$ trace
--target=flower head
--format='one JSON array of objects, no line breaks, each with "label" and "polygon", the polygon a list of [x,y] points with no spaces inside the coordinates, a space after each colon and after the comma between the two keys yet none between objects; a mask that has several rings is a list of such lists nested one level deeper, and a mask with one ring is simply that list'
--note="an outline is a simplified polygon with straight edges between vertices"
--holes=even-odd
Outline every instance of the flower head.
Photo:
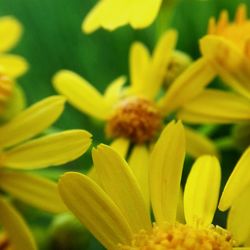
[{"label": "flower head", "polygon": [[214,18],[210,19],[208,31],[209,34],[201,39],[201,48],[202,54],[210,60],[226,84],[227,84],[237,92],[249,100],[250,96],[250,86],[249,82],[250,76],[249,50],[250,46],[250,22],[247,18],[246,6],[243,4],[238,7],[234,22],[229,23],[227,11],[223,11],[220,16],[217,25]]},{"label": "flower head", "polygon": [[24,74],[28,70],[28,65],[25,59],[20,56],[12,54],[6,53],[13,48],[20,39],[22,32],[22,27],[19,21],[18,21],[13,17],[9,16],[5,16],[0,18],[0,35],[1,39],[0,44],[0,113],[1,119],[6,119],[11,117],[20,111],[24,106],[24,97],[20,88],[15,82],[16,78]]},{"label": "flower head", "polygon": [[[177,73],[178,77],[170,85],[166,92],[163,86],[164,81],[173,77],[173,72],[170,66],[176,56],[174,49],[177,39],[177,34],[175,30],[169,30],[162,35],[151,56],[147,48],[142,43],[136,42],[132,45],[130,52],[129,64],[130,70],[130,86],[124,86],[126,81],[125,77],[121,77],[112,82],[108,87],[102,96],[93,86],[80,76],[72,72],[64,70],[57,73],[53,80],[54,86],[59,93],[67,97],[70,103],[81,111],[95,118],[105,121],[107,136],[122,142],[121,151],[126,151],[125,147],[132,143],[138,146],[149,144],[155,141],[162,128],[163,120],[167,118],[191,99],[198,95],[202,90],[214,77],[214,72],[207,63],[206,59],[200,59],[192,64],[181,74]],[[216,150],[212,142],[203,136],[187,128],[186,133],[188,140],[188,152],[196,156],[205,152],[207,153],[216,154]],[[125,139],[128,143],[123,143]],[[183,62],[183,55],[181,59]]]},{"label": "flower head", "polygon": [[[46,211],[56,213],[65,211],[65,207],[62,202],[58,194],[55,183],[42,177],[20,171],[21,170],[27,170],[36,169],[59,165],[73,160],[79,157],[87,150],[91,143],[90,134],[82,130],[71,130],[62,132],[33,139],[30,138],[38,135],[55,122],[62,112],[64,108],[65,98],[58,96],[54,96],[45,99],[35,104],[22,112],[10,121],[0,127],[0,189],[3,194],[10,194],[19,199],[29,204],[42,209]],[[35,244],[30,232],[21,216],[2,194],[0,196],[0,223],[7,233],[7,237],[15,248],[28,250],[35,249]]]},{"label": "flower head", "polygon": [[[182,171],[185,154],[185,134],[182,124],[171,122],[163,131],[154,148],[150,157],[149,168],[150,197],[156,223],[151,223],[150,214],[137,181],[129,165],[110,147],[102,145],[93,150],[93,159],[98,178],[97,183],[87,176],[77,173],[67,173],[61,177],[59,184],[59,191],[66,205],[107,249],[135,250],[144,249],[181,249],[185,250],[192,249],[232,250],[237,244],[237,240],[231,232],[218,226],[213,226],[212,222],[217,205],[219,194],[221,173],[219,161],[213,156],[206,155],[199,157],[193,166],[186,183],[184,191],[184,208],[186,224],[182,224],[176,221],[176,217]],[[250,180],[249,176],[246,172],[250,160],[249,149],[247,150],[238,163],[225,188],[220,201],[220,208],[224,210],[230,207],[241,192],[245,190]],[[238,222],[239,230],[243,228]]]},{"label": "flower head", "polygon": [[225,84],[232,88],[235,92],[226,91],[214,89],[205,89],[200,95],[193,99],[179,111],[178,117],[181,119],[191,123],[223,123],[221,124],[248,122],[250,121],[250,83],[249,85],[250,75],[249,47],[250,37],[250,22],[247,18],[246,9],[246,5],[240,5],[236,13],[235,21],[230,23],[228,19],[228,15],[227,11],[222,11],[217,24],[214,18],[211,18],[209,22],[208,34],[201,39],[200,46],[203,57],[207,59],[213,67],[215,73],[219,75]]},{"label": "flower head", "polygon": [[148,26],[153,22],[157,15],[161,6],[162,0],[143,0],[145,1],[137,0],[132,1],[128,0],[106,0],[102,1],[98,1],[96,5],[90,12],[85,19],[82,25],[83,32],[90,33],[101,27],[109,30],[113,30],[124,25],[129,24],[134,28],[144,28]]}]

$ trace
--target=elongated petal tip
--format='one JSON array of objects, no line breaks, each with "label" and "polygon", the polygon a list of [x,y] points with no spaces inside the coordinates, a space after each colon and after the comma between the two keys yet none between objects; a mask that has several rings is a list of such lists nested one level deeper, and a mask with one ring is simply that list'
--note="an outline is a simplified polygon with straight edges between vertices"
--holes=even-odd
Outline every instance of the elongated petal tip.
[{"label": "elongated petal tip", "polygon": [[225,211],[230,208],[237,197],[249,186],[250,182],[250,174],[249,170],[250,162],[250,147],[248,147],[242,155],[235,167],[227,182],[222,194],[219,204],[218,208],[222,211]]},{"label": "elongated petal tip", "polygon": [[15,17],[11,16],[5,16],[0,18],[0,34],[1,38],[0,45],[0,52],[5,52],[13,48],[19,40],[22,34],[23,29],[21,24]]}]

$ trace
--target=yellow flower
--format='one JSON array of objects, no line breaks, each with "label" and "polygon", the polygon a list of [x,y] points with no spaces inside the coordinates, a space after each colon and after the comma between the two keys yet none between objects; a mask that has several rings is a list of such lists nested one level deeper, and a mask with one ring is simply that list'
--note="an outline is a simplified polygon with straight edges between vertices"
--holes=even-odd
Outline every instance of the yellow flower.
[{"label": "yellow flower", "polygon": [[[7,103],[14,102],[15,105],[12,104],[10,112],[15,113],[15,111],[18,111],[23,108],[24,104],[22,93],[19,87],[15,87],[15,83],[14,82],[16,78],[24,74],[28,70],[28,65],[25,59],[20,56],[6,53],[8,51],[14,47],[19,40],[22,33],[22,27],[20,23],[14,18],[10,16],[0,17],[0,38],[1,36],[0,45],[0,114],[2,115],[6,108]],[[7,115],[10,116],[10,114]]]},{"label": "yellow flower", "polygon": [[[102,96],[93,86],[80,76],[70,71],[64,70],[57,73],[53,80],[54,86],[59,93],[64,95],[71,104],[81,111],[95,118],[106,121],[106,132],[108,137],[115,138],[114,147],[125,156],[130,142],[136,144],[132,152],[132,158],[135,160],[140,153],[142,162],[142,158],[147,158],[146,144],[152,142],[159,133],[162,127],[163,120],[201,92],[204,87],[213,79],[214,73],[207,63],[206,59],[201,59],[195,62],[182,73],[171,85],[166,92],[161,95],[162,85],[169,71],[167,70],[172,58],[177,38],[177,33],[173,29],[163,34],[151,56],[149,51],[142,43],[136,42],[132,45],[130,52],[130,65],[131,86],[127,87],[123,86],[126,81],[125,77],[121,77],[112,82],[108,87]],[[188,152],[195,156],[205,153],[216,154],[216,149],[212,142],[205,137],[186,127],[186,133],[188,144]]]},{"label": "yellow flower", "polygon": [[[176,221],[176,216],[185,151],[185,133],[182,124],[171,122],[163,131],[152,152],[149,163],[149,171],[150,195],[155,222],[151,224],[150,213],[145,204],[140,186],[126,161],[109,146],[101,145],[94,149],[92,153],[94,164],[98,178],[97,183],[87,176],[77,173],[67,173],[59,180],[59,191],[66,205],[77,217],[107,249],[122,250],[157,249],[165,250],[170,249],[217,250],[242,249],[235,248],[238,238],[233,238],[229,231],[218,226],[213,226],[212,223],[218,200],[219,194],[221,173],[220,164],[214,156],[205,155],[198,158],[194,164],[187,180],[184,192],[184,208],[186,224],[182,224]],[[231,206],[237,196],[246,188],[250,181],[248,168],[250,161],[250,149],[247,150],[238,163],[225,188],[220,201],[220,208],[224,210]],[[249,225],[249,221],[238,221],[236,229],[233,225],[233,231],[250,233],[242,230],[246,229],[244,222]],[[249,211],[245,210],[246,214],[236,216],[249,216]]]},{"label": "yellow flower", "polygon": [[113,30],[124,25],[129,24],[134,28],[144,28],[150,25],[155,19],[159,11],[162,1],[162,0],[126,0],[106,0],[102,1],[98,1],[96,5],[90,12],[85,19],[82,25],[83,32],[90,33],[101,27],[109,30]]},{"label": "yellow flower", "polygon": [[[227,11],[223,11],[220,16],[217,25],[214,18],[211,18],[209,24],[208,35],[201,39],[201,51],[204,57],[210,61],[216,73],[220,75],[223,81],[230,87],[235,90],[236,93],[232,93],[219,90],[205,90],[201,95],[194,99],[180,111],[179,118],[194,123],[204,122],[209,123],[213,122],[218,123],[231,123],[231,119],[233,116],[236,122],[250,121],[250,52],[250,21],[246,19],[246,5],[240,5],[236,13],[235,22],[229,24]],[[206,108],[208,103],[210,108]]]},{"label": "yellow flower", "polygon": [[[79,157],[87,150],[91,143],[90,134],[82,130],[71,130],[41,137],[33,139],[30,138],[38,135],[44,130],[54,123],[63,111],[65,99],[60,96],[54,96],[45,99],[35,104],[22,112],[10,121],[0,127],[0,188],[1,192],[8,193],[21,200],[46,211],[56,213],[66,210],[58,194],[55,183],[42,177],[39,177],[28,173],[24,173],[19,170],[27,170],[38,169],[63,164]],[[27,250],[36,249],[34,241],[25,223],[19,214],[3,195],[0,195],[0,223],[6,231],[11,244],[16,249],[23,249]]]}]

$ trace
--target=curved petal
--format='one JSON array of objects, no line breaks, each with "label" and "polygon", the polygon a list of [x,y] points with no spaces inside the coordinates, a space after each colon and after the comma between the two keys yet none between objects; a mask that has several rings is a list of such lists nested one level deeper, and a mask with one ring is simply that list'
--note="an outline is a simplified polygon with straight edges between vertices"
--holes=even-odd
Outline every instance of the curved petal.
[{"label": "curved petal", "polygon": [[233,233],[234,239],[238,241],[236,242],[240,245],[246,245],[244,244],[250,236],[250,212],[249,214],[250,208],[250,186],[248,186],[235,200],[233,203],[228,215],[227,226],[228,230]]},{"label": "curved petal", "polygon": [[212,140],[211,140],[207,137],[201,134],[196,131],[185,126],[186,140],[187,153],[196,158],[204,154],[208,154],[218,156],[218,152],[216,146],[213,142]]},{"label": "curved petal", "polygon": [[64,107],[65,99],[61,96],[53,96],[44,99],[38,102],[22,112],[4,126],[0,127],[0,135],[1,133],[0,142],[0,148],[9,147],[19,143],[32,137],[36,135],[41,132],[48,127],[54,122],[56,121],[63,111]]},{"label": "curved petal", "polygon": [[249,59],[231,42],[221,37],[216,36],[212,35],[208,35],[201,39],[200,44],[202,53],[205,57],[211,61],[213,65],[227,85],[233,88],[235,91],[248,98],[250,98],[250,86],[249,82],[250,74],[250,66]]},{"label": "curved petal", "polygon": [[[121,157],[126,158],[128,151],[130,143],[128,139],[124,138],[117,138],[112,142],[110,146],[118,153],[119,153]],[[88,176],[89,177],[97,183],[99,183],[98,181],[98,177],[96,173],[96,169],[92,166],[88,172],[87,174]]]},{"label": "curved petal", "polygon": [[117,249],[117,244],[121,243],[125,244],[130,242],[132,237],[132,233],[126,220],[117,206],[101,188],[92,180],[88,177],[77,173],[66,173],[60,180],[58,185],[60,194],[67,206],[90,232],[108,249],[114,250]]},{"label": "curved petal", "polygon": [[71,130],[63,132],[52,135],[45,136],[40,138],[29,141],[28,142],[2,153],[2,165],[9,168],[25,169],[42,168],[50,166],[60,165],[73,160],[81,156],[89,147],[91,143],[91,135],[87,132],[83,130]]},{"label": "curved petal", "polygon": [[108,118],[111,112],[111,108],[105,101],[104,97],[89,83],[85,79],[73,72],[66,70],[60,70],[53,78],[53,84],[56,90],[67,98],[69,103],[82,112],[92,116],[98,119],[104,120]]},{"label": "curved petal", "polygon": [[11,244],[14,248],[15,249],[20,249],[20,246],[22,246],[21,250],[22,249],[29,250],[35,250],[37,249],[35,243],[35,242],[31,233],[20,214],[7,202],[4,198],[0,197],[0,224],[3,225],[3,226],[7,233],[9,238],[10,238]]},{"label": "curved petal", "polygon": [[10,16],[0,17],[0,38],[1,36],[0,45],[0,52],[4,52],[14,47],[20,38],[22,31],[22,27],[20,23],[14,17]]},{"label": "curved petal", "polygon": [[139,42],[134,42],[131,47],[130,49],[129,60],[129,65],[131,81],[131,89],[133,93],[141,93],[141,92],[144,88],[144,80],[146,77],[150,61],[150,55],[148,50],[145,45]]},{"label": "curved petal", "polygon": [[205,155],[198,158],[195,162],[190,172],[185,186],[184,193],[184,209],[185,217],[187,224],[194,226],[200,225],[205,227],[209,226],[212,222],[217,206],[219,195],[221,176],[221,171],[219,162],[216,157],[210,156]]},{"label": "curved petal", "polygon": [[155,98],[159,91],[162,84],[167,71],[168,65],[172,57],[173,49],[174,51],[177,41],[177,31],[175,30],[167,30],[162,36],[157,44],[157,45],[154,51],[152,59],[152,62],[148,70],[149,72],[145,75],[144,80],[144,88],[142,93],[147,97],[151,99]]},{"label": "curved petal", "polygon": [[199,59],[190,65],[171,85],[164,96],[159,100],[159,106],[163,113],[166,115],[180,107],[185,105],[191,100],[200,94],[205,87],[212,81],[215,76],[215,71],[209,64],[207,60],[202,58],[203,59]]},{"label": "curved petal", "polygon": [[128,0],[122,0],[118,1],[114,0],[107,0],[103,1],[99,1],[96,5],[90,12],[85,19],[82,25],[83,32],[90,33],[101,27],[109,30],[113,30],[117,28],[126,24],[130,24],[134,28],[143,28],[149,26],[155,19],[160,7],[162,0],[136,0],[132,1]]},{"label": "curved petal", "polygon": [[190,123],[221,123],[223,124],[247,121],[250,121],[250,101],[242,97],[235,94],[219,90],[206,89],[198,96],[185,105],[177,114],[178,118]]},{"label": "curved petal", "polygon": [[26,60],[22,57],[17,55],[7,54],[1,54],[0,57],[0,65],[3,69],[5,74],[9,76],[9,77],[16,78],[24,74],[28,69],[28,64]]},{"label": "curved petal", "polygon": [[56,213],[64,212],[67,210],[60,197],[58,193],[57,187],[56,183],[47,179],[33,175],[21,173],[15,172],[17,173],[11,172],[1,171],[0,176],[0,187],[5,191],[9,193],[15,197],[25,202],[41,209],[49,212]]},{"label": "curved petal", "polygon": [[111,198],[119,208],[129,224],[133,231],[133,233],[137,233],[143,229],[148,230],[151,228],[151,224],[149,214],[144,201],[139,185],[136,180],[135,177],[124,159],[110,147],[105,145],[99,145],[97,149],[93,149],[92,153],[94,165],[100,183],[104,190]]},{"label": "curved petal", "polygon": [[173,223],[177,220],[176,219],[177,208],[179,199],[180,185],[182,172],[185,154],[185,134],[184,129],[181,122],[170,122],[163,131],[160,137],[154,147],[150,159],[149,179],[150,187],[150,191],[153,211],[157,222],[158,223],[164,222]]},{"label": "curved petal", "polygon": [[145,145],[135,145],[133,149],[132,150],[128,163],[134,174],[141,188],[144,199],[148,208],[150,207],[149,188],[149,151]]},{"label": "curved petal", "polygon": [[244,191],[250,183],[250,173],[249,169],[250,163],[250,147],[248,147],[242,155],[240,159],[234,169],[227,182],[221,197],[219,205],[219,209],[223,211],[227,210],[233,203],[234,201],[240,193]]}]

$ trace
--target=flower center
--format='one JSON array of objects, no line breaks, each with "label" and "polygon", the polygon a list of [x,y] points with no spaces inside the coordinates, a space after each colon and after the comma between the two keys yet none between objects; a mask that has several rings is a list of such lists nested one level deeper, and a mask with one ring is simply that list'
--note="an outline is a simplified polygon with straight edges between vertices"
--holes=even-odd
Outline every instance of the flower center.
[{"label": "flower center", "polygon": [[8,238],[6,234],[2,233],[0,235],[0,250],[4,250],[7,249],[5,250],[9,249],[10,245],[9,239]]},{"label": "flower center", "polygon": [[12,93],[13,88],[13,84],[12,82],[7,76],[0,72],[0,114],[4,111],[5,105],[9,99]]},{"label": "flower center", "polygon": [[228,13],[225,11],[222,12],[218,21],[216,25],[214,18],[211,18],[209,24],[209,28],[208,33],[218,35],[223,37],[232,42],[238,47],[242,50],[244,51],[249,49],[250,39],[250,22],[247,18],[247,15],[246,6],[243,4],[238,7],[238,8],[236,12],[235,19],[236,20],[232,23],[228,23]]},{"label": "flower center", "polygon": [[218,227],[212,226],[208,228],[195,228],[188,225],[176,224],[177,225],[166,226],[165,228],[161,228],[155,225],[154,226],[151,232],[142,231],[134,237],[130,245],[123,245],[119,244],[118,247],[119,250],[139,250],[143,249],[148,250],[233,250],[233,244],[232,239],[230,233],[223,229]]},{"label": "flower center", "polygon": [[129,138],[132,142],[137,143],[144,143],[152,140],[160,129],[162,125],[162,118],[156,106],[150,101],[142,98],[136,97],[129,97],[122,100],[116,107],[113,115],[108,122],[106,128],[106,132],[109,137],[124,137]]}]

